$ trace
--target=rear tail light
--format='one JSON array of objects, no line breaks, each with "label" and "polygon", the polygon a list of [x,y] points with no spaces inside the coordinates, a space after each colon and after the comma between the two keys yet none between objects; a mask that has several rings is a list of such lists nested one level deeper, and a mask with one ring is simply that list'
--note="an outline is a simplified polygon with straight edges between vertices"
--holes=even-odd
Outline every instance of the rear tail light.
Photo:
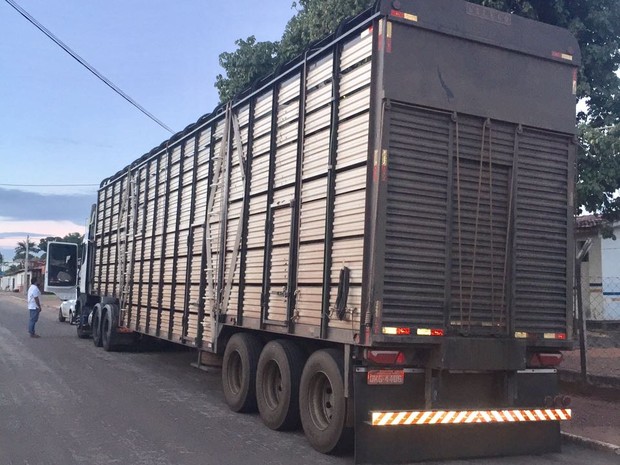
[{"label": "rear tail light", "polygon": [[372,350],[366,349],[364,352],[364,358],[369,361],[377,364],[384,365],[404,365],[406,361],[405,353],[399,351],[379,350]]}]

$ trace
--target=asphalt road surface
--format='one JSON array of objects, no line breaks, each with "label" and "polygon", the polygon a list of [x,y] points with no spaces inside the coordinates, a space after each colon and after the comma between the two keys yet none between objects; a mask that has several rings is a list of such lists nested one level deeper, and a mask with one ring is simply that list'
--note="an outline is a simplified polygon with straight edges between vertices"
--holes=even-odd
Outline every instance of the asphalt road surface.
[{"label": "asphalt road surface", "polygon": [[[190,367],[196,356],[195,352],[148,350],[111,354],[94,347],[91,340],[79,340],[75,334],[75,327],[56,321],[57,312],[45,308],[37,326],[41,339],[31,339],[27,333],[28,314],[23,301],[0,293],[0,465],[68,465],[77,464],[100,465],[140,465],[333,464],[353,464],[353,456],[331,457],[315,452],[307,443],[301,432],[285,433],[270,431],[256,415],[233,414],[225,405],[220,386],[220,372],[216,369],[206,372]],[[492,465],[571,464],[609,465],[618,463],[618,457],[573,446],[565,446],[563,453],[544,456],[444,462],[448,464]]]}]

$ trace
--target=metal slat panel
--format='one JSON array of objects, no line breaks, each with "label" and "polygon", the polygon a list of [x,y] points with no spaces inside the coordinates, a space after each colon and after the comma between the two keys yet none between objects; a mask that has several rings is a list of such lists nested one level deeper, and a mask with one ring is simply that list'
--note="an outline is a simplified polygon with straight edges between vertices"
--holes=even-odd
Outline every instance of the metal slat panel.
[{"label": "metal slat panel", "polygon": [[343,120],[347,118],[362,112],[367,112],[368,110],[370,99],[370,85],[358,91],[348,95],[340,101],[339,117]]},{"label": "metal slat panel", "polygon": [[296,74],[296,75],[288,79],[280,85],[278,96],[279,107],[299,97],[300,83],[300,74]]},{"label": "metal slat panel", "polygon": [[333,234],[335,238],[350,236],[354,234],[363,235],[365,222],[365,190],[359,190],[339,195],[335,198]]},{"label": "metal slat panel", "polygon": [[445,246],[446,240],[449,132],[450,120],[447,116],[398,107],[391,114],[390,140],[388,164],[388,182],[383,317],[382,324],[412,326],[434,324],[443,327],[445,292]]},{"label": "metal slat panel", "polygon": [[[326,214],[326,199],[325,198],[311,202],[303,202],[301,206],[300,219],[300,242],[310,241],[323,240],[325,236]],[[362,218],[364,216],[362,211]]]},{"label": "metal slat panel", "polygon": [[352,94],[363,87],[367,87],[370,85],[372,64],[369,60],[367,63],[357,67],[342,75],[340,83],[340,92],[341,98],[351,98]]},{"label": "metal slat panel", "polygon": [[297,162],[297,144],[290,144],[283,147],[279,147],[276,152],[276,160],[274,182],[274,187],[276,188],[296,182],[295,181]]},{"label": "metal slat panel", "polygon": [[309,114],[317,109],[330,103],[332,98],[332,87],[330,82],[308,92],[306,99],[306,112]]},{"label": "metal slat panel", "polygon": [[299,248],[298,282],[302,284],[321,284],[323,279],[323,269],[324,247],[324,243],[312,243],[308,244],[301,244]]},{"label": "metal slat panel", "polygon": [[319,110],[307,115],[305,121],[305,133],[308,134],[327,128],[328,128],[331,122],[331,106],[326,106]]},{"label": "metal slat panel", "polygon": [[332,78],[333,56],[329,55],[308,65],[308,69],[306,81],[306,85],[308,89],[312,89],[313,87],[321,85]]},{"label": "metal slat panel", "polygon": [[306,179],[309,177],[321,174],[326,174],[328,168],[329,146],[329,130],[327,129],[304,138],[304,153],[302,169],[302,178]]},{"label": "metal slat panel", "polygon": [[367,160],[368,154],[369,115],[367,112],[366,112],[356,117],[340,123],[338,129],[338,148],[336,161],[338,169]]},{"label": "metal slat panel", "polygon": [[568,196],[569,156],[570,138],[566,136],[525,129],[519,141],[519,162],[518,167],[516,236],[515,240],[517,261],[515,271],[515,330],[526,332],[548,332],[567,333],[567,309],[571,304],[567,299],[567,259],[569,243],[566,239],[568,235],[567,212],[570,204]]},{"label": "metal slat panel", "polygon": [[340,67],[341,71],[347,70],[349,68],[370,57],[372,52],[372,33],[363,37],[357,36],[343,46],[340,63]]}]

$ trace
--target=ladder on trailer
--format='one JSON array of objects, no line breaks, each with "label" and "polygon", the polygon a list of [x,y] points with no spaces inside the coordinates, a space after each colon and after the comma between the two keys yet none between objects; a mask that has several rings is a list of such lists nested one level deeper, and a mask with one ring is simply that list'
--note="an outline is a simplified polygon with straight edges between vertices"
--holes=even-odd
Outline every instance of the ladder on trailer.
[{"label": "ladder on trailer", "polygon": [[124,181],[118,220],[117,239],[117,258],[119,282],[119,291],[118,295],[119,301],[119,326],[123,326],[125,322],[126,306],[129,300],[130,290],[133,283],[133,269],[134,263],[128,252],[129,235],[135,231],[135,223],[137,219],[137,188],[135,180],[129,169]]}]

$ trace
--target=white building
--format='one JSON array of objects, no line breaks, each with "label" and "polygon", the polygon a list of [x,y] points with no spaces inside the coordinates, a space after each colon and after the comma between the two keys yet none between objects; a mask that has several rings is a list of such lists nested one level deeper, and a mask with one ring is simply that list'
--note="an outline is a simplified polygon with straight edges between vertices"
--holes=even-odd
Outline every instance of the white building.
[{"label": "white building", "polygon": [[589,215],[577,218],[576,229],[576,241],[577,251],[583,245],[588,238],[592,238],[592,245],[581,266],[583,302],[587,318],[594,320],[620,320],[620,222],[612,224],[613,232],[617,239],[602,237],[601,230],[602,220],[594,215]]},{"label": "white building", "polygon": [[0,279],[0,291],[19,292],[23,292],[24,288],[28,284],[28,280],[23,270],[22,270],[14,274],[7,275],[3,275]]}]

